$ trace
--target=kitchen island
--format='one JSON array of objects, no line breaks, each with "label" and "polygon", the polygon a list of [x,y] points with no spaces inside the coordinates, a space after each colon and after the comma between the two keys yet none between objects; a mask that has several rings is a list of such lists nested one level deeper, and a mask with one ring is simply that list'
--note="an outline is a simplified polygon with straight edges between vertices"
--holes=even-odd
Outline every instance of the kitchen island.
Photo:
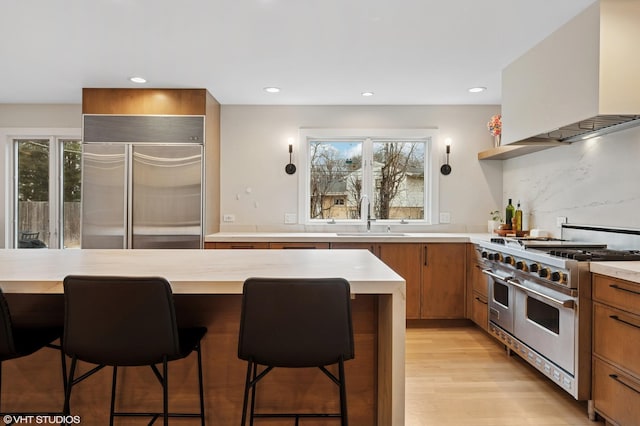
[{"label": "kitchen island", "polygon": [[[21,324],[62,323],[62,279],[69,274],[163,276],[170,281],[175,295],[178,320],[185,325],[204,325],[209,328],[203,346],[207,424],[239,424],[245,363],[237,359],[237,342],[242,284],[247,277],[343,277],[351,283],[356,358],[346,364],[349,414],[352,424],[404,425],[404,382],[405,280],[366,250],[174,250],[6,250],[0,250],[0,287],[7,295],[15,322]],[[56,352],[44,350],[30,357],[5,363],[3,382],[12,384],[11,390],[3,394],[3,410],[33,410],[36,404],[45,404],[44,410],[55,410],[62,397]],[[265,382],[267,398],[257,401],[258,408],[271,409],[283,404],[291,404],[301,409],[334,409],[337,405],[337,392],[332,383],[325,384],[315,370],[303,372],[314,382],[312,388],[285,369],[270,382]],[[105,372],[80,385],[72,400],[72,413],[80,415],[85,424],[100,424],[108,410],[110,372]],[[125,389],[116,403],[123,409],[154,409],[160,403],[161,395],[152,391],[155,379],[148,369],[131,368],[124,372]],[[170,368],[170,410],[192,410],[197,403],[197,389],[190,370],[195,368],[195,360],[190,358],[174,363]],[[145,386],[132,386],[139,382]]]}]

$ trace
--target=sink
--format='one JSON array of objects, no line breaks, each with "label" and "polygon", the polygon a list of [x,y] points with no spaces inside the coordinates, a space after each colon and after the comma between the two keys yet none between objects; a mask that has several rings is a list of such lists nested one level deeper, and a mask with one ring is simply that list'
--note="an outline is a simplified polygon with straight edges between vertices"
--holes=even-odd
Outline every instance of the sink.
[{"label": "sink", "polygon": [[335,234],[338,236],[361,237],[395,237],[408,236],[404,233],[388,232],[353,232],[351,233],[339,233]]}]

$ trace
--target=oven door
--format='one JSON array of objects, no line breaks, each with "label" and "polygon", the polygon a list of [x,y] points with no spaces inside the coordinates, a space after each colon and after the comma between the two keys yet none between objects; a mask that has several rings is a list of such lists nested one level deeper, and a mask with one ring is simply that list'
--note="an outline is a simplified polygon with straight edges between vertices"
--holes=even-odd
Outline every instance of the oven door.
[{"label": "oven door", "polygon": [[570,296],[530,281],[512,279],[508,282],[513,286],[515,293],[515,309],[517,313],[514,317],[514,334],[523,342],[540,353],[570,374],[575,376],[575,337],[577,316],[575,307],[576,303],[576,298]]},{"label": "oven door", "polygon": [[482,270],[489,278],[488,286],[489,296],[489,321],[511,334],[514,334],[514,291],[513,286],[508,283],[509,277],[502,276],[495,271],[489,270]]}]

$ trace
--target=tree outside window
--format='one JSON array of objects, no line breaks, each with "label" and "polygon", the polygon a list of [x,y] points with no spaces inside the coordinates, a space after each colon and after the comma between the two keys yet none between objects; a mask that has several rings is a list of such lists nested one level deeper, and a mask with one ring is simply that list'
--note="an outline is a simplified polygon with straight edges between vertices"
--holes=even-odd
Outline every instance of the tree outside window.
[{"label": "tree outside window", "polygon": [[[365,194],[371,202],[372,217],[383,220],[425,219],[425,200],[426,140],[406,140],[394,139],[374,140],[368,138],[358,141],[322,140],[309,140],[309,185],[310,219],[327,219],[360,220],[367,214],[360,211]],[[372,152],[367,157],[363,159],[363,152]],[[344,200],[342,205],[338,200]]]}]

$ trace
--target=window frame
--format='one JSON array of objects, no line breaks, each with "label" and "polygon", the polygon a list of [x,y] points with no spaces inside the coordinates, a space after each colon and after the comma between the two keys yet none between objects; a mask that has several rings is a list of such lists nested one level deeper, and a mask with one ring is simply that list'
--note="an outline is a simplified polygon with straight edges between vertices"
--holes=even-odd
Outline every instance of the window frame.
[{"label": "window frame", "polygon": [[5,211],[4,235],[4,246],[8,248],[17,248],[18,219],[17,208],[17,190],[18,180],[17,169],[18,165],[17,161],[18,153],[16,141],[37,139],[48,140],[50,148],[49,153],[49,215],[50,235],[46,245],[52,249],[62,248],[63,218],[63,202],[62,198],[63,190],[62,162],[63,158],[63,142],[71,140],[82,142],[81,128],[47,128],[37,129],[31,128],[17,129],[3,129],[5,144]]},{"label": "window frame", "polygon": [[[438,136],[438,129],[434,128],[408,129],[343,129],[301,128],[299,132],[298,151],[300,155],[298,160],[300,173],[298,180],[298,216],[302,225],[322,225],[328,223],[333,223],[357,225],[366,224],[367,218],[363,216],[359,219],[311,219],[309,202],[310,196],[310,178],[309,149],[311,140],[344,141],[363,141],[363,168],[371,168],[371,164],[364,164],[373,159],[372,143],[390,140],[425,142],[425,192],[424,196],[425,210],[424,219],[377,219],[375,223],[382,223],[386,225],[402,222],[423,225],[431,225],[439,223],[438,189],[439,185],[439,168],[434,150]],[[371,187],[373,183],[367,177],[369,172],[363,169],[363,192],[372,198]]]}]

